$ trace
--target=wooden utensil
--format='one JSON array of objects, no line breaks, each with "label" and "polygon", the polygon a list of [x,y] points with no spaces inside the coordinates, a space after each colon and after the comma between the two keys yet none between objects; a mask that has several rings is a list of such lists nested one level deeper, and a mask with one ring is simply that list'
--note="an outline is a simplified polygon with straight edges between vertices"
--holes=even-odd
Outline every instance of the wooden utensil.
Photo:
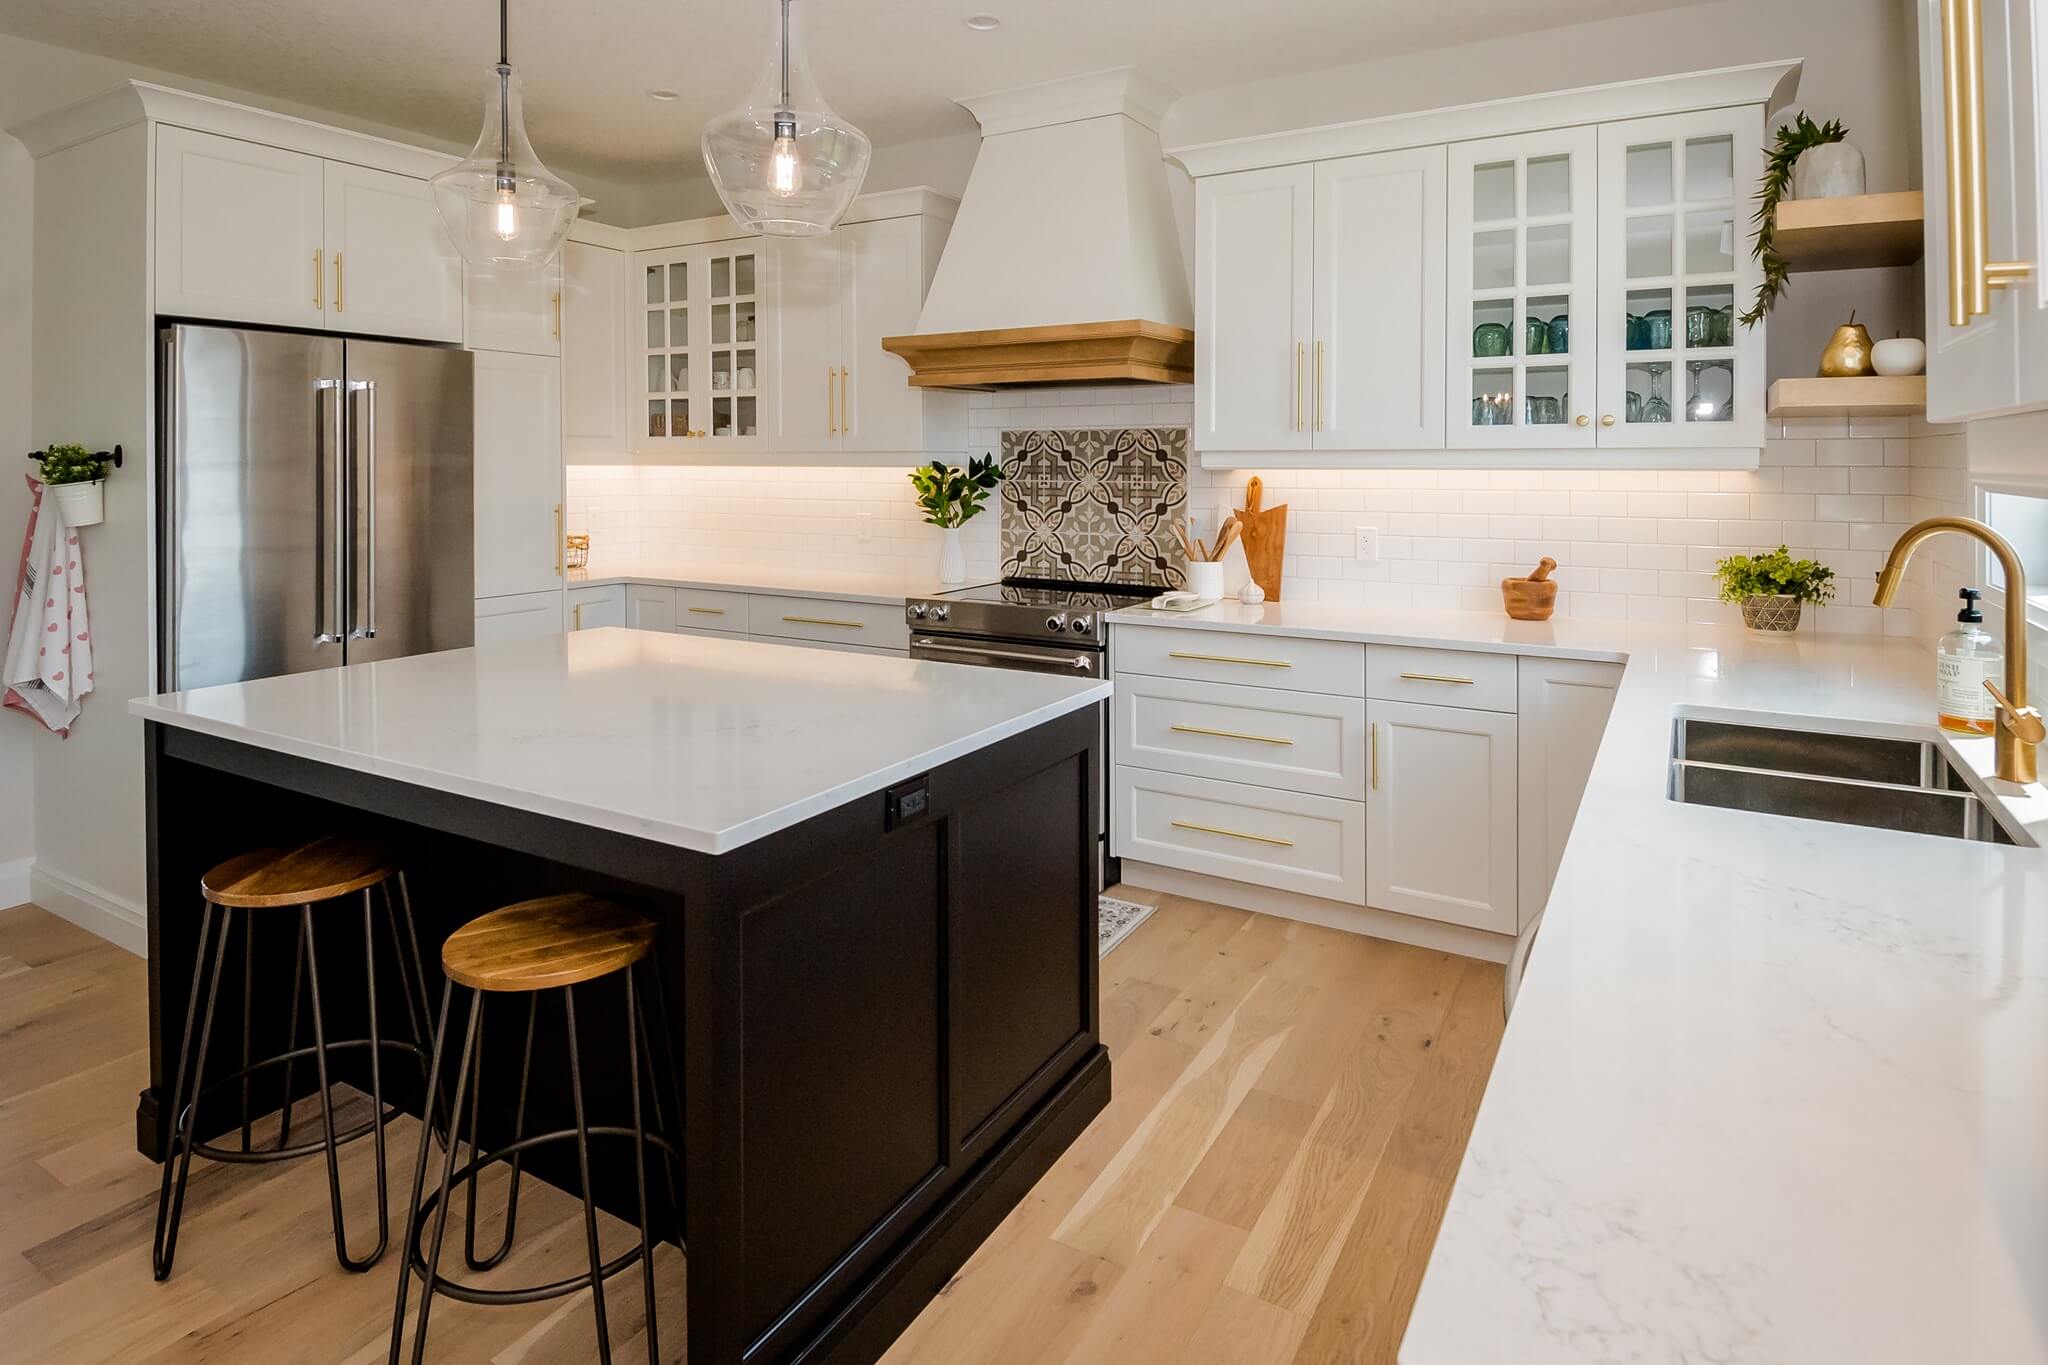
[{"label": "wooden utensil", "polygon": [[1547,621],[1554,612],[1558,583],[1549,577],[1557,566],[1553,558],[1545,555],[1528,577],[1510,577],[1502,579],[1501,586],[1505,611],[1513,620]]},{"label": "wooden utensil", "polygon": [[1248,481],[1245,507],[1234,514],[1233,524],[1243,545],[1248,569],[1253,580],[1258,583],[1269,601],[1280,601],[1287,512],[1286,504],[1270,509],[1263,508],[1263,485],[1260,477],[1254,476]]}]

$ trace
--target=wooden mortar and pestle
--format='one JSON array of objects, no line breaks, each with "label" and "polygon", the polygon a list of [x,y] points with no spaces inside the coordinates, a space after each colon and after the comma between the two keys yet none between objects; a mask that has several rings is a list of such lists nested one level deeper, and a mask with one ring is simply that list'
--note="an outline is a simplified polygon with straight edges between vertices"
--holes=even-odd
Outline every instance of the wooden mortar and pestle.
[{"label": "wooden mortar and pestle", "polygon": [[1512,619],[1527,621],[1546,621],[1554,614],[1558,583],[1549,577],[1557,566],[1553,558],[1545,556],[1528,577],[1507,577],[1502,580],[1501,587],[1505,611]]}]

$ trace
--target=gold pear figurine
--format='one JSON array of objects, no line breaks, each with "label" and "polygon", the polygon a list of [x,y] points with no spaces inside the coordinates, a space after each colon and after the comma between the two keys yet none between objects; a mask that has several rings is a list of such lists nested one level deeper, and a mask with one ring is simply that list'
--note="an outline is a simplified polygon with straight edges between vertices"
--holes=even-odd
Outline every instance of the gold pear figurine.
[{"label": "gold pear figurine", "polygon": [[1875,374],[1872,359],[1873,340],[1866,327],[1856,322],[1853,309],[1848,322],[1836,328],[1820,359],[1819,372],[1820,377],[1857,377]]}]

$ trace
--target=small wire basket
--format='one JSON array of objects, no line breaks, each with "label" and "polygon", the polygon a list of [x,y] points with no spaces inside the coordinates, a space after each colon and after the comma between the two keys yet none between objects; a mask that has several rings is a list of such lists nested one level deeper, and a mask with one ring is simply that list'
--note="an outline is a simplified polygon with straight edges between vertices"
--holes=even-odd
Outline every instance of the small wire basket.
[{"label": "small wire basket", "polygon": [[587,568],[589,560],[590,538],[588,534],[570,534],[565,537],[565,565],[571,569],[580,569]]}]

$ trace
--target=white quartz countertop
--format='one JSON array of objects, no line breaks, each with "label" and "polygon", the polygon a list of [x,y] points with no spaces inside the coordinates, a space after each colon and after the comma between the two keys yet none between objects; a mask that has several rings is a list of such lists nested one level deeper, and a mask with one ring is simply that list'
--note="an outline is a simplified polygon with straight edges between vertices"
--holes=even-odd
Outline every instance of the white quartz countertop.
[{"label": "white quartz countertop", "polygon": [[966,585],[941,585],[934,574],[879,571],[851,571],[815,568],[652,560],[648,561],[599,561],[586,570],[571,571],[568,581],[570,588],[628,583],[810,597],[900,605],[908,598],[927,596]]},{"label": "white quartz countertop", "polygon": [[707,853],[722,853],[1110,696],[1109,682],[613,627],[174,693],[129,703],[142,718],[341,767]]},{"label": "white quartz countertop", "polygon": [[[1842,727],[1932,737],[1932,656],[1911,642],[1814,635],[1767,641],[1733,629],[1571,621],[1512,623],[1489,613],[1446,614],[1287,603],[1207,608],[1192,620],[1134,609],[1116,615],[1117,629],[1175,625],[1627,660],[1622,684],[1399,1356],[1405,1365],[1587,1365],[1598,1362],[2048,1363],[2048,850],[1950,840],[1673,803],[1665,795],[1675,715],[1813,718]],[[2048,792],[1984,784],[2004,796],[2008,822],[2048,844]],[[1980,778],[1992,768],[1990,739],[1941,743]]]}]

